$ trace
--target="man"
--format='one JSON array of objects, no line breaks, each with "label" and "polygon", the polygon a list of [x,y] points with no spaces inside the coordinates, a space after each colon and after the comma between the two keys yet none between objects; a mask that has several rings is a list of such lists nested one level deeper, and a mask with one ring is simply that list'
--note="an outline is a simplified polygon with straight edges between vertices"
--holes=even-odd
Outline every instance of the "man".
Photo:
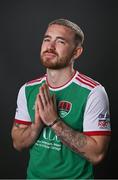
[{"label": "man", "polygon": [[73,67],[75,60],[79,58],[83,50],[82,46],[84,39],[84,35],[81,29],[76,24],[65,19],[59,19],[50,23],[44,37],[41,49],[40,58],[41,56],[41,62],[47,69],[47,73],[42,78],[29,82],[22,86],[19,92],[17,102],[17,109],[15,117],[15,121],[12,130],[13,145],[18,150],[30,147],[30,158],[27,173],[27,178],[38,179],[88,179],[93,178],[93,165],[99,163],[104,157],[106,153],[110,139],[110,132],[109,107],[107,95],[102,85],[88,77],[80,73],[76,70]]}]

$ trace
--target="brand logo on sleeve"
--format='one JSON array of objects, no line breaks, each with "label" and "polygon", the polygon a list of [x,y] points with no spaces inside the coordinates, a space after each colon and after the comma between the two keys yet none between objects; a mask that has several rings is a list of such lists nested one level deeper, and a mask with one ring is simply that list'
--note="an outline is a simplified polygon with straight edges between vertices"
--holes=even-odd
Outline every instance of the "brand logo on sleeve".
[{"label": "brand logo on sleeve", "polygon": [[110,127],[110,115],[107,113],[103,114],[101,114],[97,117],[99,118],[98,124],[98,127],[102,129],[103,128],[109,129]]},{"label": "brand logo on sleeve", "polygon": [[69,114],[72,108],[72,104],[70,102],[66,101],[60,101],[58,105],[58,109],[60,117],[63,118]]}]

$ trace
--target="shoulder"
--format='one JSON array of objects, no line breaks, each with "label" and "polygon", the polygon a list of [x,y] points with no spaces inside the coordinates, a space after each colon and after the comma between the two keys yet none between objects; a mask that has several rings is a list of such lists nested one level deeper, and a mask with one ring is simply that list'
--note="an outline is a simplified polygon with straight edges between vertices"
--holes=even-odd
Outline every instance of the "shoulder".
[{"label": "shoulder", "polygon": [[35,87],[35,85],[39,85],[40,84],[44,81],[46,80],[46,75],[45,75],[41,77],[27,82],[22,85],[21,86],[19,89],[18,95],[22,95],[26,93],[26,89],[29,87],[30,88],[31,86],[31,89]]},{"label": "shoulder", "polygon": [[81,86],[83,86],[88,89],[90,90],[90,92],[89,96],[95,96],[97,98],[102,97],[100,98],[104,98],[103,99],[107,97],[107,94],[105,89],[103,85],[97,81],[93,79],[92,78],[85,75],[81,73],[78,73],[77,77],[78,81],[79,81],[81,82]]},{"label": "shoulder", "polygon": [[87,76],[77,71],[75,79],[75,83],[82,87],[87,89],[91,91],[92,90],[98,86],[101,86],[101,84],[95,80],[90,77]]},{"label": "shoulder", "polygon": [[39,84],[46,80],[46,73],[45,75],[36,79],[31,80],[25,83],[25,86],[31,86]]},{"label": "shoulder", "polygon": [[89,100],[90,98],[92,102],[93,100],[97,102],[99,101],[100,102],[103,104],[105,103],[109,104],[108,96],[106,91],[104,87],[102,85],[98,85],[100,86],[97,86],[93,89],[92,90],[89,95],[88,98]]}]

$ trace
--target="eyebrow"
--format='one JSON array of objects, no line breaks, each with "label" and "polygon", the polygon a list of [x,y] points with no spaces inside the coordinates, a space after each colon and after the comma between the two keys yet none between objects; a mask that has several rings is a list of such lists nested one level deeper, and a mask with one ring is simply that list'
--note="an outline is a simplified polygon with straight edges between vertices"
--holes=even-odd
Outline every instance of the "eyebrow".
[{"label": "eyebrow", "polygon": [[50,38],[52,36],[46,35],[45,34],[44,38]]},{"label": "eyebrow", "polygon": [[[66,41],[68,41],[66,39],[60,36],[57,36],[56,39],[60,39]],[[49,35],[45,35],[44,38],[51,38],[51,36]]]}]

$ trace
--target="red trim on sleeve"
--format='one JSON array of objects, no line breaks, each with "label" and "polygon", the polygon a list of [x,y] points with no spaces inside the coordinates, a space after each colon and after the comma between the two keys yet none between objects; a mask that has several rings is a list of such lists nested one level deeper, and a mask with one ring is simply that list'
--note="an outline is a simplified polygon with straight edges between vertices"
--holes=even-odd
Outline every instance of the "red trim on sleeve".
[{"label": "red trim on sleeve", "polygon": [[83,132],[84,134],[90,136],[94,136],[99,135],[97,136],[102,135],[111,135],[111,131],[93,131],[89,132]]},{"label": "red trim on sleeve", "polygon": [[32,122],[20,120],[15,119],[15,123],[21,124],[28,125],[32,124]]}]

